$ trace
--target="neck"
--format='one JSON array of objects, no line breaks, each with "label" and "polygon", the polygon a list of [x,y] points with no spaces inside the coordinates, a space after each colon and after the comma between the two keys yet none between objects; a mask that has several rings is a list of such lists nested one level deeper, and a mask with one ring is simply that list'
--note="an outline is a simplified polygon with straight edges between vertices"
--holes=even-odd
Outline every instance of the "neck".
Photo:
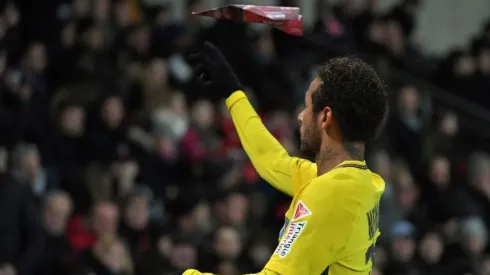
[{"label": "neck", "polygon": [[330,171],[343,162],[351,160],[362,161],[364,160],[364,156],[365,146],[359,143],[347,143],[328,148],[322,147],[320,153],[316,156],[315,161],[318,167],[317,172],[318,176],[322,175]]}]

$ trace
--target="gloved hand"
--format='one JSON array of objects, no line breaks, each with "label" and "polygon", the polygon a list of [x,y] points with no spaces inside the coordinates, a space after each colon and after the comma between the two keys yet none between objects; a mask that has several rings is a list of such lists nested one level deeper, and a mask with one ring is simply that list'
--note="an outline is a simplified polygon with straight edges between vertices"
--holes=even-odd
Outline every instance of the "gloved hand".
[{"label": "gloved hand", "polygon": [[210,42],[206,41],[202,49],[199,53],[190,56],[190,60],[194,67],[194,74],[198,76],[200,80],[203,84],[220,93],[220,96],[226,98],[234,92],[238,90],[243,90],[242,85],[224,56],[218,48]]}]

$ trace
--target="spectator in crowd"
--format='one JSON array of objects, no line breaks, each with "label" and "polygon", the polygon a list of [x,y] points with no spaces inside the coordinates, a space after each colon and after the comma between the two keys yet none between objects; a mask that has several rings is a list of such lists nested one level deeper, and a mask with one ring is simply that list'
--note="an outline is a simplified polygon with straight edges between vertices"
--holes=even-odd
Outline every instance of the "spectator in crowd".
[{"label": "spectator in crowd", "polygon": [[12,160],[13,164],[12,171],[13,177],[19,182],[30,186],[34,195],[39,201],[42,200],[45,194],[53,190],[58,188],[58,183],[54,175],[51,174],[49,170],[42,167],[39,153],[36,146],[32,144],[19,144],[14,149],[12,153]]},{"label": "spectator in crowd", "polygon": [[73,209],[72,201],[68,194],[62,191],[53,191],[45,196],[42,209],[42,217],[44,233],[44,249],[37,268],[34,274],[45,275],[52,274],[63,275],[71,272],[73,257],[72,249],[65,231]]},{"label": "spectator in crowd", "polygon": [[43,235],[42,228],[34,195],[30,186],[15,179],[13,175],[4,170],[1,175],[1,180],[0,185],[2,190],[0,193],[0,216],[2,220],[0,240],[0,253],[1,271],[7,274],[31,274],[36,271],[36,266],[43,252]]}]

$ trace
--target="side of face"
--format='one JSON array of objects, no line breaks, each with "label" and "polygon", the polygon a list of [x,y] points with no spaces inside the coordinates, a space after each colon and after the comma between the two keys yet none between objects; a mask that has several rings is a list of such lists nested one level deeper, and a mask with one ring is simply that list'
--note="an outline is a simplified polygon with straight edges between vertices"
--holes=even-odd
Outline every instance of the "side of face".
[{"label": "side of face", "polygon": [[330,108],[327,107],[319,113],[314,112],[312,96],[318,91],[322,83],[319,77],[312,81],[305,96],[305,108],[298,116],[298,120],[300,124],[300,137],[301,141],[300,150],[301,157],[314,162],[317,154],[319,153],[322,143],[322,133],[331,122],[332,120],[332,114]]}]

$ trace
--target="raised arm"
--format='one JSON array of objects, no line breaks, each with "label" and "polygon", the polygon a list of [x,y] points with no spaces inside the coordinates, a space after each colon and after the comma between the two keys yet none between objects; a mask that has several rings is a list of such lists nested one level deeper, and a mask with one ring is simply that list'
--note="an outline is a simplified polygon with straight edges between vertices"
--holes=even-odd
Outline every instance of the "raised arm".
[{"label": "raised arm", "polygon": [[209,42],[205,42],[201,52],[190,56],[190,60],[193,64],[195,74],[199,76],[199,80],[204,84],[204,89],[211,84],[212,89],[208,89],[214,94],[217,94],[225,99],[242,144],[244,148],[258,172],[264,179],[278,189],[291,196],[293,196],[299,185],[310,180],[316,176],[316,166],[314,163],[301,159],[289,156],[286,151],[281,145],[269,132],[266,128],[243,92],[243,87],[238,78],[219,49]]},{"label": "raised arm", "polygon": [[277,189],[293,197],[295,191],[299,188],[299,184],[308,181],[316,176],[316,164],[296,157],[290,157],[285,149],[272,135],[267,129],[246,96],[242,91],[236,91],[225,101],[229,110],[242,145],[257,171],[261,177]]}]

